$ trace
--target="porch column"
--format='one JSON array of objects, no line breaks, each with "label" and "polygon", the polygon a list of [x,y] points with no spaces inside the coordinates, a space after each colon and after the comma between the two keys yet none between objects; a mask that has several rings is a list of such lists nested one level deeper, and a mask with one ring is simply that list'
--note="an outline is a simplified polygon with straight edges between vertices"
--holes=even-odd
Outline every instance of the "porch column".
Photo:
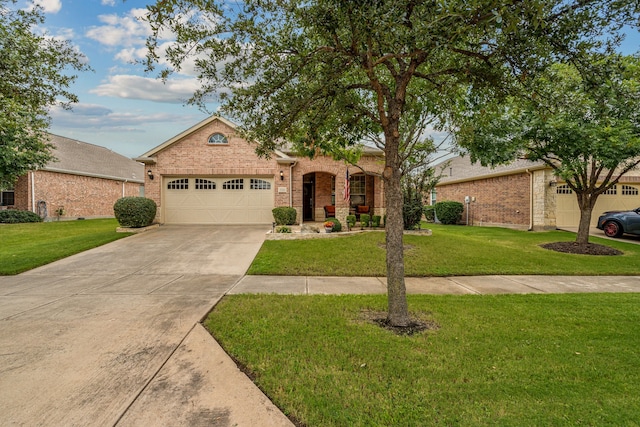
[{"label": "porch column", "polygon": [[347,223],[346,219],[349,214],[350,203],[349,199],[345,200],[344,196],[346,175],[347,171],[347,167],[345,166],[340,168],[336,176],[335,195],[335,204],[336,210],[335,214],[336,218],[340,221],[343,226],[343,229],[346,229],[346,225]]}]

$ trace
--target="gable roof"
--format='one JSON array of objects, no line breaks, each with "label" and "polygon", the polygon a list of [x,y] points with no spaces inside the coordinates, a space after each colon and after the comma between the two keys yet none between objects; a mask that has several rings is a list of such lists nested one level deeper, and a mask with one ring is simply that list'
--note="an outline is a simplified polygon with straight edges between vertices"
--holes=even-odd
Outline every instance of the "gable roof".
[{"label": "gable roof", "polygon": [[149,151],[138,157],[134,160],[142,161],[149,160],[159,152],[200,129],[217,120],[234,129],[238,127],[236,124],[220,116],[212,115],[184,131],[178,134],[161,144],[153,148]]},{"label": "gable roof", "polygon": [[144,183],[144,166],[140,163],[114,152],[107,148],[56,135],[49,134],[50,142],[54,146],[52,153],[56,160],[50,162],[40,170],[78,175],[133,182]]},{"label": "gable roof", "polygon": [[[548,167],[541,161],[535,162],[525,159],[518,159],[511,163],[504,165],[498,165],[494,167],[483,166],[478,162],[472,164],[469,155],[463,156],[457,156],[442,162],[435,167],[445,166],[442,177],[437,185],[443,185],[488,178],[522,173],[533,170],[544,169]],[[445,162],[449,162],[448,166]]]},{"label": "gable roof", "polygon": [[[238,125],[218,115],[213,115],[200,122],[152,149],[140,156],[134,159],[141,162],[151,164],[155,162],[153,158],[156,154],[187,136],[195,132],[213,122],[217,120],[234,129],[238,128]],[[296,154],[287,143],[281,143],[279,149],[273,150],[277,162],[290,162],[295,161]],[[379,155],[384,152],[375,147],[364,146],[363,153],[370,155]]]}]

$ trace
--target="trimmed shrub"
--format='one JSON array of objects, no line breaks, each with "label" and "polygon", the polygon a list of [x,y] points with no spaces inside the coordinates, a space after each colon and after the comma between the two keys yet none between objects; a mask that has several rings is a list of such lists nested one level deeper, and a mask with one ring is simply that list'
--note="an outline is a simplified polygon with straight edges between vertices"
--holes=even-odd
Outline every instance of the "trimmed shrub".
[{"label": "trimmed shrub", "polygon": [[443,201],[435,203],[435,213],[438,220],[443,224],[456,224],[460,221],[464,207],[463,203],[452,201]]},{"label": "trimmed shrub", "polygon": [[340,232],[342,229],[342,225],[340,221],[336,218],[331,217],[326,219],[325,222],[331,222],[333,223],[333,227],[332,231],[335,232]]},{"label": "trimmed shrub", "polygon": [[291,227],[287,226],[280,226],[275,229],[276,234],[277,233],[292,233],[292,231]]},{"label": "trimmed shrub", "polygon": [[405,230],[412,230],[418,228],[420,228],[420,224],[423,213],[423,206],[421,200],[416,199],[405,200],[403,207],[403,221]]},{"label": "trimmed shrub", "polygon": [[121,226],[124,227],[138,228],[147,226],[152,224],[156,214],[157,206],[153,200],[142,197],[124,197],[116,201],[114,205],[114,213],[116,218]]},{"label": "trimmed shrub", "polygon": [[423,211],[423,213],[427,222],[434,222],[435,220],[435,207],[433,206],[424,206]]},{"label": "trimmed shrub", "polygon": [[43,221],[41,217],[33,212],[20,210],[9,209],[0,211],[0,223],[28,223],[41,222]]},{"label": "trimmed shrub", "polygon": [[370,222],[370,215],[368,214],[361,214],[360,217],[360,223],[362,228],[367,227],[369,226]]},{"label": "trimmed shrub", "polygon": [[376,228],[380,226],[381,218],[381,216],[379,215],[373,215],[371,221],[373,227]]},{"label": "trimmed shrub", "polygon": [[346,220],[348,224],[350,229],[352,229],[355,227],[356,221],[357,219],[355,215],[348,215],[346,218]]},{"label": "trimmed shrub", "polygon": [[272,210],[273,217],[277,225],[291,225],[295,224],[297,213],[295,208],[289,207],[277,207]]}]

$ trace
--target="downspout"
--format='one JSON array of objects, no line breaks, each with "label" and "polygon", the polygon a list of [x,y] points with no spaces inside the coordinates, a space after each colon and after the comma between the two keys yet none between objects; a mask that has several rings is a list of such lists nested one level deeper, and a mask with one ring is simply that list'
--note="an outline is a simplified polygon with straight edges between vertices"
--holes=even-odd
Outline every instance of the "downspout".
[{"label": "downspout", "polygon": [[290,179],[289,186],[289,207],[292,207],[292,175],[293,177],[292,168],[296,166],[298,162],[296,161],[291,164],[290,163],[289,181]]},{"label": "downspout", "polygon": [[35,197],[35,172],[33,171],[31,171],[31,190],[32,212],[35,213],[36,213]]},{"label": "downspout", "polygon": [[128,181],[126,178],[123,182],[122,187],[122,196],[124,199],[125,195],[125,186]]},{"label": "downspout", "polygon": [[534,211],[534,206],[533,208],[534,200],[534,185],[533,172],[528,169],[527,167],[526,172],[530,177],[530,199],[529,203],[530,205],[529,209],[530,221],[528,231],[533,231],[534,219],[533,221]]}]

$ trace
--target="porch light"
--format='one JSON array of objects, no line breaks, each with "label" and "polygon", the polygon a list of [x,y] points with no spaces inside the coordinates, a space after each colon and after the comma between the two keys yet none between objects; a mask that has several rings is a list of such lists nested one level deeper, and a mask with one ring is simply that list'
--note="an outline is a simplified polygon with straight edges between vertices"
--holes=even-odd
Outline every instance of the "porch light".
[{"label": "porch light", "polygon": [[280,179],[283,180],[284,180],[284,174],[283,170],[280,170]]},{"label": "porch light", "polygon": [[552,187],[556,187],[557,183],[557,181],[553,180],[552,179],[549,183],[549,186]]},{"label": "porch light", "polygon": [[150,168],[147,172],[147,174],[150,180],[153,180],[154,178],[154,176],[151,169]]}]

